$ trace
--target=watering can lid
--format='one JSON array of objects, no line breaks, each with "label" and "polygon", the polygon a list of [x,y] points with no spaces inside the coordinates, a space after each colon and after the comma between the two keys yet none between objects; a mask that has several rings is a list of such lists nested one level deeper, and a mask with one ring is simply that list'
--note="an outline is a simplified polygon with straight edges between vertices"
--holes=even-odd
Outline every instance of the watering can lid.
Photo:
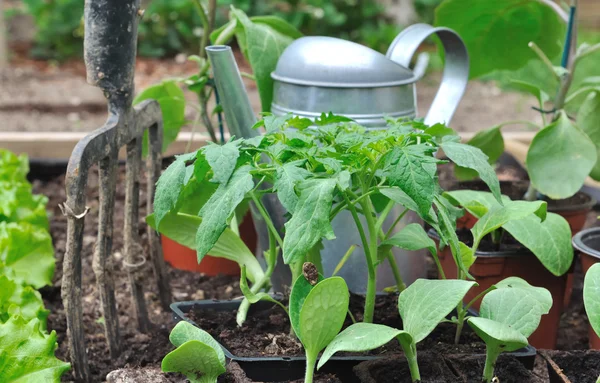
[{"label": "watering can lid", "polygon": [[418,80],[412,71],[392,61],[384,55],[365,46],[337,38],[318,36],[298,38],[286,48],[280,57],[275,70],[271,75],[273,79],[282,82],[308,86],[355,88],[386,87],[410,84]]}]

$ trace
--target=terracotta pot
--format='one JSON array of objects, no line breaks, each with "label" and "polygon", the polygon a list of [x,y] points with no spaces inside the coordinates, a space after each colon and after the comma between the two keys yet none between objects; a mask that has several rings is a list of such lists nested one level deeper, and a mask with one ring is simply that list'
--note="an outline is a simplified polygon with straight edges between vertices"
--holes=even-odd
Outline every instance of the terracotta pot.
[{"label": "terracotta pot", "polygon": [[[600,262],[600,227],[594,227],[580,232],[573,238],[572,242],[575,249],[580,252],[580,257],[584,276],[593,264]],[[589,347],[592,349],[600,350],[600,339],[593,330],[591,326],[589,328]]]},{"label": "terracotta pot", "polygon": [[[161,239],[164,259],[173,267],[181,270],[192,271],[205,274],[209,276],[215,276],[219,274],[236,276],[240,275],[240,269],[237,263],[227,259],[206,255],[200,264],[198,264],[196,251],[178,243],[163,235],[162,234]],[[250,250],[256,249],[257,239],[251,216],[248,212],[240,226],[240,236]]]},{"label": "terracotta pot", "polygon": [[[470,269],[470,273],[474,276],[478,286],[472,288],[465,297],[465,303],[470,301],[492,285],[510,276],[520,277],[535,286],[543,287],[549,290],[553,298],[554,303],[549,314],[543,316],[539,327],[529,338],[530,344],[536,348],[553,349],[556,345],[560,317],[562,312],[567,279],[566,275],[557,278],[544,267],[534,254],[524,248],[515,250],[494,252],[486,252],[480,251],[476,252],[477,259]],[[440,262],[447,278],[457,278],[457,268],[449,247],[445,247],[443,251],[437,251]],[[430,236],[439,244],[439,238],[434,231],[429,231]],[[479,311],[481,299],[472,306]]]}]

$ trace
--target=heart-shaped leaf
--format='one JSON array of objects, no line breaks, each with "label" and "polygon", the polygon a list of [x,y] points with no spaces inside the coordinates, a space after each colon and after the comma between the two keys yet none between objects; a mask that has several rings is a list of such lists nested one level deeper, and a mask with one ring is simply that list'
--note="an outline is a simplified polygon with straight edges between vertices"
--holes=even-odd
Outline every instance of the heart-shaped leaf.
[{"label": "heart-shaped leaf", "polygon": [[497,349],[501,351],[514,351],[527,346],[528,344],[527,338],[518,331],[503,323],[490,319],[478,317],[472,317],[468,319],[468,323],[470,326],[482,340],[486,343],[487,347]]},{"label": "heart-shaped leaf", "polygon": [[600,264],[594,264],[587,272],[585,276],[583,294],[585,308],[588,318],[590,324],[598,336],[600,336]]}]

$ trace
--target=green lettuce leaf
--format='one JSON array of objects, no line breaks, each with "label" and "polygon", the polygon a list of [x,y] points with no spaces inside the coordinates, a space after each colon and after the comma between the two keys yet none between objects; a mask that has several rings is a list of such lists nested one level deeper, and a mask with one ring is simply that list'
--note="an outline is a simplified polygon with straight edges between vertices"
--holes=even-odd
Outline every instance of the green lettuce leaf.
[{"label": "green lettuce leaf", "polygon": [[0,222],[27,222],[48,230],[49,226],[48,217],[45,208],[48,201],[47,197],[40,195],[33,195],[31,191],[31,186],[27,183],[0,181]]}]

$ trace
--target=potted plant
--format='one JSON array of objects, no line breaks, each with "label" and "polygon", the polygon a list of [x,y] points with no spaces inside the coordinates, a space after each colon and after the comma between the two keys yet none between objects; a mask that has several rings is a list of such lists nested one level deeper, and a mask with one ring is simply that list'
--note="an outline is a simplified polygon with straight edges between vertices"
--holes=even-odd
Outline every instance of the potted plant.
[{"label": "potted plant", "polygon": [[[525,162],[530,181],[527,190],[515,191],[515,195],[509,195],[512,199],[543,200],[548,201],[548,211],[557,213],[566,218],[574,235],[583,228],[586,216],[595,203],[593,198],[580,190],[588,176],[595,180],[600,180],[600,89],[594,81],[597,71],[591,71],[583,65],[600,48],[598,44],[591,46],[585,42],[577,47],[577,1],[571,1],[571,7],[566,9],[551,1],[524,2],[516,6],[509,0],[496,1],[494,10],[468,5],[476,1],[463,2],[454,0],[444,0],[436,10],[436,24],[447,26],[456,30],[466,42],[472,62],[471,77],[478,77],[499,70],[512,71],[507,75],[513,78],[511,86],[534,96],[537,102],[534,108],[540,112],[542,124],[531,121],[508,121],[477,133],[468,143],[480,148],[495,162],[504,150],[504,141],[500,130],[506,125],[524,125],[537,131],[526,154]],[[474,30],[468,21],[483,17],[484,11],[498,27],[483,31]],[[558,55],[561,47],[557,43],[566,24],[566,32],[560,65],[554,65],[551,59]],[[472,178],[472,174],[458,169],[457,176],[464,179]],[[527,65],[528,82],[522,80],[525,75],[515,71]],[[522,14],[527,14],[529,28],[523,29]],[[511,52],[510,61],[501,57],[509,48]],[[531,75],[531,68],[535,68],[536,75]],[[508,29],[519,33],[504,33]]]},{"label": "potted plant", "polygon": [[[235,37],[244,56],[256,75],[247,75],[256,82],[264,112],[270,109],[273,83],[270,77],[262,75],[274,70],[277,60],[284,48],[296,38],[303,36],[294,27],[281,18],[269,16],[249,17],[241,10],[231,7],[230,20],[222,27],[213,31],[217,6],[216,1],[210,1],[206,9],[202,2],[194,2],[195,8],[201,17],[204,32],[200,42],[199,55],[189,55],[188,59],[198,63],[198,73],[185,78],[169,79],[144,89],[134,100],[134,104],[150,99],[158,100],[163,116],[163,150],[175,139],[182,126],[187,122],[184,116],[186,105],[196,110],[196,116],[192,124],[192,132],[196,132],[200,123],[204,126],[212,141],[224,143],[224,134],[222,120],[218,108],[211,112],[208,108],[208,103],[213,95],[219,100],[210,74],[211,66],[205,50],[211,39],[213,44],[224,44]],[[172,266],[179,269],[201,272],[210,275],[224,274],[229,275],[239,275],[239,268],[236,263],[218,256],[208,255],[200,265],[197,261],[194,250],[162,234],[162,245],[164,258]],[[251,217],[246,206],[240,206],[237,212],[237,225],[231,225],[232,230],[239,232],[244,243],[254,251],[257,245],[256,233]],[[188,90],[198,97],[198,105],[187,103],[180,84],[185,84]],[[275,36],[278,44],[262,44],[259,37],[264,33]],[[219,114],[219,126],[216,128],[210,116],[215,113]],[[182,207],[182,211],[188,210],[194,206]],[[191,211],[195,215],[198,211]]]},{"label": "potted plant", "polygon": [[[573,259],[573,250],[571,244],[571,232],[567,221],[557,214],[546,212],[546,201],[513,201],[503,195],[503,206],[489,193],[466,190],[445,192],[444,196],[454,205],[461,207],[478,219],[470,231],[462,229],[459,233],[459,238],[472,246],[462,246],[461,253],[462,261],[470,274],[474,276],[479,285],[471,290],[467,295],[467,302],[504,279],[511,276],[519,277],[534,285],[543,287],[550,291],[555,302],[549,314],[543,319],[538,332],[532,334],[530,341],[536,347],[551,349],[555,347],[559,321],[566,288],[566,273],[571,267]],[[446,276],[452,278],[465,276],[448,249],[440,248],[437,253]],[[476,301],[473,306],[479,309],[480,303]],[[430,231],[430,235],[435,238],[435,232]]]}]

